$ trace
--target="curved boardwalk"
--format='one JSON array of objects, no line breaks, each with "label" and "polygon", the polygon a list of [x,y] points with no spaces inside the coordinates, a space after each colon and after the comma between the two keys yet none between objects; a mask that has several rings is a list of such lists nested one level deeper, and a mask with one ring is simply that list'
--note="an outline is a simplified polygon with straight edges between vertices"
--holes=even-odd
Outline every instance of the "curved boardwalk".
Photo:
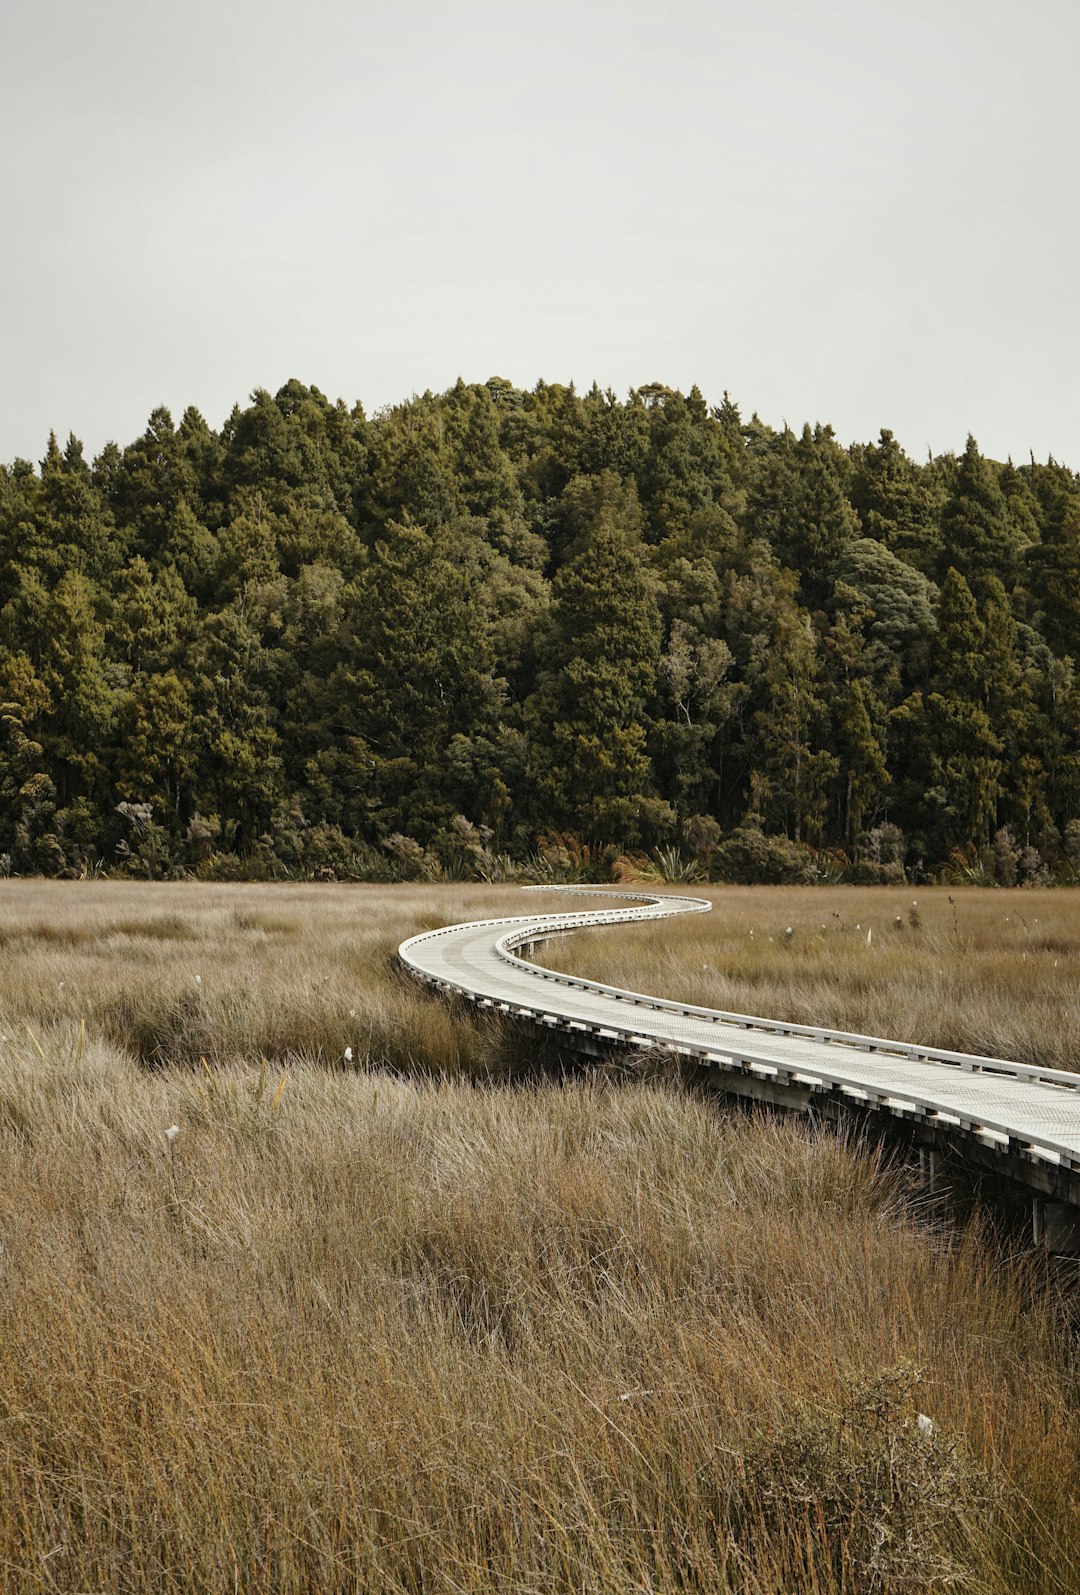
[{"label": "curved boardwalk", "polygon": [[1001,1161],[1004,1170],[1045,1194],[1080,1204],[1080,1075],[892,1041],[718,1011],[626,991],[541,968],[518,956],[518,949],[576,928],[658,919],[712,908],[707,900],[680,896],[595,890],[591,895],[624,900],[628,906],[466,923],[423,933],[402,943],[398,954],[410,973],[439,989],[563,1035],[565,1041],[587,1051],[662,1049],[687,1057],[717,1072],[716,1086],[787,1106],[806,1106],[833,1100],[909,1121],[923,1142],[957,1147],[985,1167]]}]

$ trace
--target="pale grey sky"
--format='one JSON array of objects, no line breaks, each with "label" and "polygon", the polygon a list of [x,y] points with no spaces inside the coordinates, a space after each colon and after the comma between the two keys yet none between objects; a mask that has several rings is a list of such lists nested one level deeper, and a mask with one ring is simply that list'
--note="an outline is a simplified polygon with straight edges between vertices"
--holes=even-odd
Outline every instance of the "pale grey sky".
[{"label": "pale grey sky", "polygon": [[1080,469],[1080,300],[1077,296],[1080,10],[1075,0],[653,0],[500,0],[306,0],[2,0],[5,82],[0,112],[0,183],[6,234],[0,256],[0,459],[41,458],[49,429],[80,435],[90,451],[137,436],[155,404],[198,405],[214,426],[257,385],[274,390],[292,375],[372,410],[421,390],[499,374],[527,387],[542,378],[625,390],[653,380],[734,398],[772,423],[831,420],[844,443],[890,426],[913,453],[962,448],[968,429],[996,457],[1053,454]]}]

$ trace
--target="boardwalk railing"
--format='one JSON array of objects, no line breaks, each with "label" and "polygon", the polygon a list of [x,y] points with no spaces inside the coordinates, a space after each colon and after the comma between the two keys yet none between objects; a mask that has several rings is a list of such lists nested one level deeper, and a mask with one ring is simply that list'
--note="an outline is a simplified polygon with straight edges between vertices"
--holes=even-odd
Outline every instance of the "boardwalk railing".
[{"label": "boardwalk railing", "polygon": [[727,1076],[729,1089],[739,1081],[754,1081],[754,1094],[766,1099],[791,1091],[824,1094],[969,1139],[986,1149],[1060,1172],[1080,1200],[1080,1127],[1080,1075],[911,1043],[713,1009],[622,989],[538,966],[519,954],[538,942],[582,928],[657,920],[686,912],[708,912],[712,904],[701,898],[592,889],[592,894],[621,899],[626,907],[480,921],[422,933],[401,944],[400,959],[414,975],[438,988],[562,1034],[572,1043],[663,1051],[687,1057]]}]

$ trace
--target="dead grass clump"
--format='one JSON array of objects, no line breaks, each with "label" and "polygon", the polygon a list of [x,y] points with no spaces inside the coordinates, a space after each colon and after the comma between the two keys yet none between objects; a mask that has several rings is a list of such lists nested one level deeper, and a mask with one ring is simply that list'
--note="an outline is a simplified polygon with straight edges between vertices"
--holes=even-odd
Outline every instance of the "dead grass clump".
[{"label": "dead grass clump", "polygon": [[836,1585],[875,1595],[879,1592],[971,1587],[979,1550],[979,1523],[993,1507],[993,1489],[984,1469],[974,1464],[955,1437],[942,1438],[927,1415],[918,1412],[915,1397],[921,1379],[915,1369],[887,1369],[847,1391],[839,1409],[792,1409],[776,1429],[758,1434],[738,1457],[731,1506],[738,1540],[749,1546],[774,1543],[773,1525],[789,1525],[776,1550],[790,1589],[806,1589],[820,1582],[823,1567]]},{"label": "dead grass clump", "polygon": [[199,939],[199,931],[197,926],[178,914],[165,915],[135,919],[111,920],[109,926],[109,935],[157,941],[195,941]]},{"label": "dead grass clump", "polygon": [[36,943],[64,948],[81,947],[95,940],[94,930],[78,924],[56,924],[49,921],[0,927],[0,946],[10,946],[19,942],[32,946]]}]

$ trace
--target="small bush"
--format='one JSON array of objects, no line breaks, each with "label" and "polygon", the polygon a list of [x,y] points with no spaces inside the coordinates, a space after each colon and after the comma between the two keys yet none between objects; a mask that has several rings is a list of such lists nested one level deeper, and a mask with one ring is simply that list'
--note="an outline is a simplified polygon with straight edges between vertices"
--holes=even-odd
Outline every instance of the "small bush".
[{"label": "small bush", "polygon": [[891,822],[885,822],[860,834],[856,852],[856,859],[851,878],[855,883],[867,885],[902,884],[905,879],[904,863],[908,845],[904,832]]},{"label": "small bush", "polygon": [[1011,887],[1017,884],[1020,849],[1016,844],[1008,827],[1002,827],[995,833],[992,850],[994,876],[997,884],[1004,887]]},{"label": "small bush", "polygon": [[803,880],[808,860],[812,855],[808,849],[781,836],[767,836],[759,826],[750,821],[736,828],[717,848],[713,858],[713,875],[717,880],[743,884],[793,884]]},{"label": "small bush", "polygon": [[855,1386],[839,1411],[800,1409],[741,1456],[735,1514],[749,1536],[766,1524],[771,1535],[786,1527],[791,1535],[791,1576],[801,1589],[813,1566],[825,1560],[841,1588],[858,1589],[863,1595],[969,1586],[973,1523],[990,1499],[985,1475],[964,1457],[955,1441],[940,1437],[926,1418],[920,1423],[914,1399],[919,1380],[913,1371],[899,1367]]}]

